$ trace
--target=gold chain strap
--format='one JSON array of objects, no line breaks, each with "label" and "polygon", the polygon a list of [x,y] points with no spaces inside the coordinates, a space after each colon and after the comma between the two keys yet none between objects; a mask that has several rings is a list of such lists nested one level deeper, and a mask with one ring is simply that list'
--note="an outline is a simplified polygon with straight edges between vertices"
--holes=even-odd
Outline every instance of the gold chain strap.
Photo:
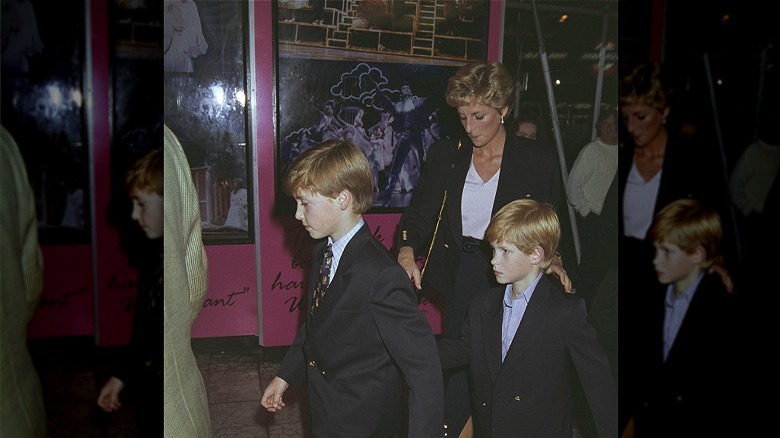
[{"label": "gold chain strap", "polygon": [[[433,236],[422,268],[420,276],[422,281],[433,247],[434,247],[438,230],[442,217],[443,211],[445,207],[447,198],[447,190],[445,190],[442,201],[436,224],[434,230]],[[461,147],[461,143],[460,139],[457,146],[457,150],[459,151]],[[454,165],[454,159],[453,161],[453,167]]]}]

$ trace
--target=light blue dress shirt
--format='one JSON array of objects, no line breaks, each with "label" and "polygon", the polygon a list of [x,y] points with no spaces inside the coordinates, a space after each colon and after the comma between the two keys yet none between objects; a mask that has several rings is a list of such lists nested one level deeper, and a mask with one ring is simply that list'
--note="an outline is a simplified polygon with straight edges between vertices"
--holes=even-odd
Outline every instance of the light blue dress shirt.
[{"label": "light blue dress shirt", "polygon": [[691,301],[704,275],[702,272],[689,288],[680,294],[675,294],[675,285],[672,283],[667,286],[665,301],[665,311],[663,328],[664,332],[663,345],[663,357],[665,362],[673,344]]},{"label": "light blue dress shirt", "polygon": [[332,259],[328,285],[330,284],[337,269],[342,255],[347,245],[352,238],[364,224],[364,220],[362,217],[352,229],[335,242],[328,236],[328,242],[332,244],[333,259]]},{"label": "light blue dress shirt", "polygon": [[505,290],[504,299],[502,331],[502,362],[504,360],[513,340],[531,297],[543,273],[541,271],[535,279],[532,284],[516,297],[513,297],[513,289],[512,284],[508,284]]}]

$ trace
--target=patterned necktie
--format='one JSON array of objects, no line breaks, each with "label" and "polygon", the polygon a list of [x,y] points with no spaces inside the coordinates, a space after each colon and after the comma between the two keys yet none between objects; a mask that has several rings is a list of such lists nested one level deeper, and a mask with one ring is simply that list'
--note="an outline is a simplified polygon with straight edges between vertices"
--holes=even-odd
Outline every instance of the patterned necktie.
[{"label": "patterned necktie", "polygon": [[316,309],[320,304],[323,298],[329,282],[329,277],[332,260],[333,258],[332,245],[330,242],[323,254],[319,270],[319,275],[317,283],[315,287],[311,309],[311,314],[313,315]]}]

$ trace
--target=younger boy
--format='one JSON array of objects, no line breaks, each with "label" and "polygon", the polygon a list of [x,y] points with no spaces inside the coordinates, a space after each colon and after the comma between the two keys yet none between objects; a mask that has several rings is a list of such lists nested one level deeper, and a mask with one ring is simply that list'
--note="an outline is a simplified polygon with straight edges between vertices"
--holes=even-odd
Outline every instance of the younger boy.
[{"label": "younger boy", "polygon": [[[268,411],[275,412],[284,407],[282,396],[289,384],[299,385],[308,382],[313,435],[318,437],[349,436],[393,436],[402,418],[402,382],[408,386],[408,437],[427,437],[443,435],[443,389],[442,374],[432,329],[419,309],[416,294],[403,269],[373,235],[361,215],[372,206],[373,176],[369,162],[358,148],[349,141],[331,139],[304,152],[292,163],[285,176],[283,190],[295,198],[297,206],[295,216],[317,242],[315,246],[306,320],[284,358],[275,377],[264,391],[261,403]],[[329,263],[323,264],[323,280],[319,279],[321,255],[332,252]]]},{"label": "younger boy", "polygon": [[639,324],[646,329],[638,341],[638,362],[634,364],[637,386],[635,397],[631,397],[635,438],[647,437],[728,436],[737,436],[733,428],[742,404],[734,393],[734,382],[744,377],[738,371],[737,364],[746,358],[738,353],[735,296],[727,291],[719,275],[706,273],[719,257],[718,249],[722,234],[721,223],[718,213],[689,198],[675,200],[658,212],[647,235],[655,245],[654,267],[659,283],[643,293],[646,318]]},{"label": "younger boy", "polygon": [[494,215],[484,235],[493,248],[492,266],[498,283],[505,285],[494,287],[477,296],[470,304],[467,319],[458,338],[440,340],[438,344],[443,368],[469,365],[474,437],[572,437],[572,427],[573,380],[569,374],[571,365],[578,373],[599,437],[617,437],[617,390],[607,357],[588,321],[585,301],[578,296],[566,293],[558,280],[542,272],[550,265],[560,239],[560,224],[552,206],[529,199],[520,199],[507,204]]},{"label": "younger boy", "polygon": [[131,387],[136,404],[136,419],[140,436],[161,436],[163,428],[163,257],[163,153],[162,148],[154,148],[141,157],[126,174],[125,184],[133,202],[131,217],[142,229],[150,242],[150,254],[140,262],[131,338],[127,357],[120,361],[113,375],[103,386],[98,396],[97,403],[105,412],[117,411],[121,406],[120,394],[127,385]]}]

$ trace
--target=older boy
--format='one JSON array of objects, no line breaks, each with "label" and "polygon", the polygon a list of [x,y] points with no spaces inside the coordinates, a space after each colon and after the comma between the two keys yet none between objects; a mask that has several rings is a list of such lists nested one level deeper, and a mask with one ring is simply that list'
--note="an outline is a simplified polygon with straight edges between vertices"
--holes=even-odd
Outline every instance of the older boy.
[{"label": "older boy", "polygon": [[655,245],[654,267],[659,283],[642,293],[646,310],[640,325],[646,329],[637,342],[638,360],[635,364],[638,384],[635,397],[631,397],[634,433],[635,437],[739,436],[746,432],[733,429],[738,421],[743,429],[751,422],[738,420],[741,407],[750,397],[735,397],[735,382],[745,377],[738,372],[740,363],[746,360],[737,343],[737,311],[734,295],[728,292],[720,277],[706,272],[718,259],[722,228],[718,213],[693,199],[685,198],[669,203],[656,216],[647,235]]},{"label": "older boy", "polygon": [[440,340],[438,345],[443,367],[449,368],[468,364],[471,384],[472,412],[476,437],[572,437],[572,425],[573,381],[569,374],[571,364],[577,372],[592,413],[599,437],[617,437],[617,391],[606,354],[599,343],[594,330],[588,323],[585,301],[579,297],[565,292],[557,279],[551,279],[542,271],[550,265],[560,238],[560,224],[552,206],[529,199],[518,199],[504,206],[492,219],[484,235],[493,248],[492,266],[497,280],[503,286],[496,286],[477,296],[470,304],[467,319],[458,338]]},{"label": "older boy", "polygon": [[284,190],[295,198],[297,206],[295,215],[316,242],[313,253],[315,262],[325,258],[328,263],[313,263],[307,318],[279,367],[278,373],[265,390],[260,404],[273,413],[284,407],[282,396],[289,384],[301,385],[308,380],[312,427],[315,436],[393,436],[402,418],[402,379],[409,388],[408,437],[425,437],[442,436],[443,412],[443,389],[442,374],[432,329],[418,307],[416,295],[405,273],[382,244],[373,237],[362,216],[372,205],[373,176],[369,162],[355,145],[347,141],[334,139],[323,142],[300,155],[287,171],[284,182]]}]

